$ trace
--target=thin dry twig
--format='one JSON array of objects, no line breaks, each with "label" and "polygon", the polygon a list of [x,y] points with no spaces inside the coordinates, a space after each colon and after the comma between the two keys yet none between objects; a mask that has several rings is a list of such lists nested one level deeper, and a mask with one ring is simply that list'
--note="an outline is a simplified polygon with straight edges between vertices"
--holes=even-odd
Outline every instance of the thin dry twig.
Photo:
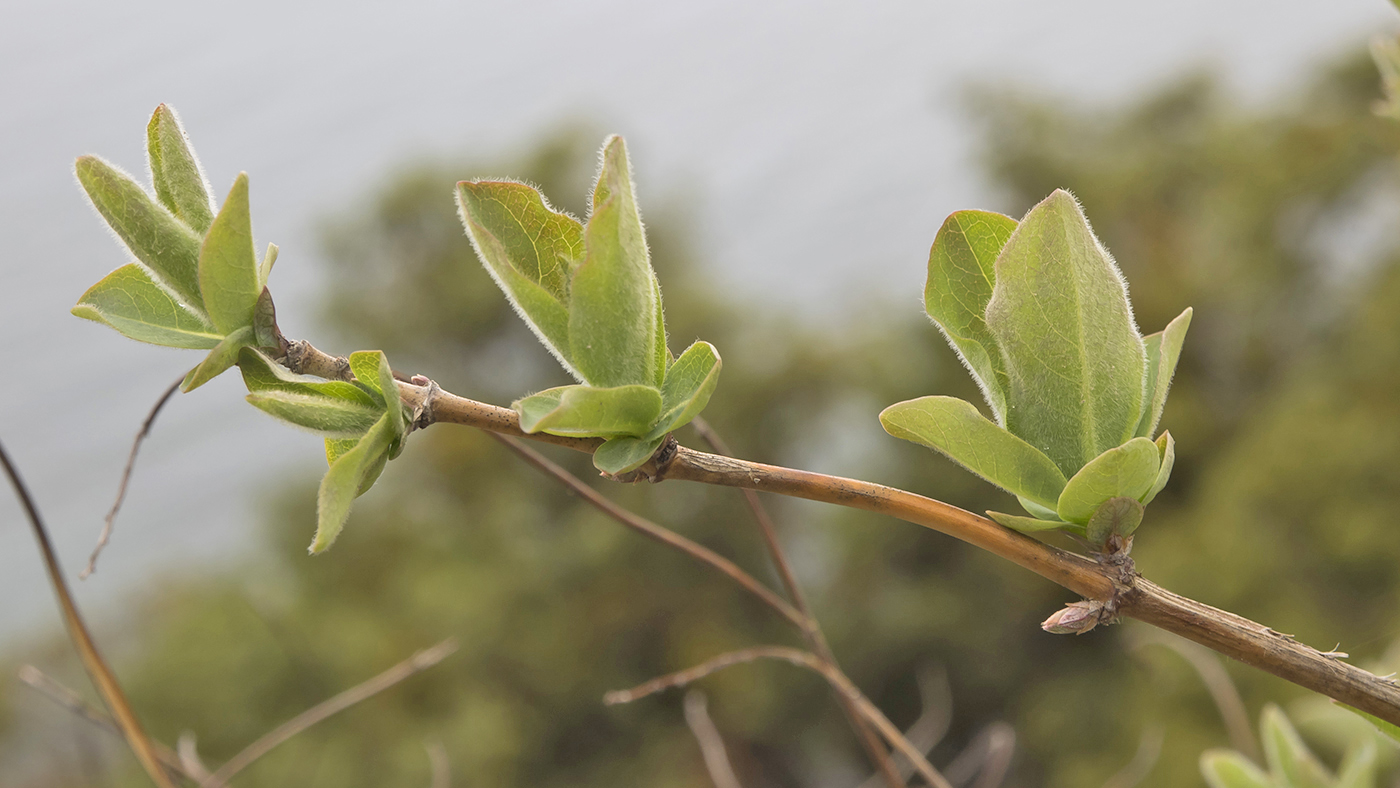
[{"label": "thin dry twig", "polygon": [[1133,788],[1142,782],[1148,776],[1160,757],[1165,734],[1159,726],[1144,730],[1141,737],[1139,747],[1131,761],[1105,783],[1103,788]]},{"label": "thin dry twig", "polygon": [[201,783],[201,788],[221,788],[236,774],[279,745],[318,723],[438,663],[457,650],[456,642],[448,639],[432,647],[418,652],[380,674],[333,697],[305,711],[259,738],[224,764],[208,779]]},{"label": "thin dry twig", "polygon": [[451,783],[450,764],[446,749],[440,740],[439,741],[425,742],[425,748],[427,752],[431,768],[430,788],[450,788]]},{"label": "thin dry twig", "polygon": [[[123,732],[115,720],[108,713],[89,704],[76,692],[32,665],[22,665],[16,674],[19,680],[73,714],[112,734],[122,736]],[[197,780],[196,776],[188,771],[177,753],[159,742],[152,740],[152,746],[157,758],[167,767],[191,779]]]},{"label": "thin dry twig", "polygon": [[698,742],[707,771],[715,788],[742,788],[729,760],[721,735],[708,713],[705,695],[698,690],[689,690],[684,699],[684,716],[689,727]]},{"label": "thin dry twig", "polygon": [[55,593],[71,640],[99,694],[109,709],[138,760],[159,788],[174,788],[172,782],[130,705],[114,674],[101,655],[71,595],[47,531],[30,493],[4,448],[0,444],[0,462],[23,506],[40,549],[46,570]]},{"label": "thin dry twig", "polygon": [[1155,630],[1138,630],[1129,638],[1133,649],[1139,651],[1150,645],[1163,646],[1175,652],[1193,667],[1210,693],[1229,735],[1233,748],[1257,763],[1264,760],[1244,703],[1235,684],[1230,677],[1218,655],[1203,647],[1180,638]]},{"label": "thin dry twig", "polygon": [[995,721],[982,728],[945,769],[946,776],[956,785],[965,785],[978,778],[972,788],[996,788],[1001,785],[1009,771],[1015,749],[1016,735],[1013,727],[1002,721]]},{"label": "thin dry twig", "polygon": [[604,703],[610,705],[628,703],[667,689],[684,686],[727,667],[763,659],[774,659],[810,669],[823,677],[837,690],[851,699],[858,710],[890,744],[912,762],[923,779],[936,788],[953,788],[948,782],[884,715],[843,673],[812,653],[788,647],[776,646],[760,646],[722,654],[694,667],[651,680],[630,689],[610,692],[604,696]]},{"label": "thin dry twig", "polygon": [[[949,729],[952,718],[951,692],[945,670],[925,666],[916,674],[921,706],[920,716],[904,732],[904,738],[920,752],[927,754],[943,739]],[[907,780],[913,775],[914,767],[907,759],[900,758],[895,762],[901,778]],[[861,784],[859,788],[877,788],[883,776],[877,773],[872,775]],[[956,783],[949,770],[945,768],[944,774],[950,781]]]},{"label": "thin dry twig", "polygon": [[166,389],[145,418],[139,431],[134,440],[120,480],[117,494],[113,504],[104,520],[104,524],[86,567],[81,571],[79,578],[84,580],[95,571],[98,558],[109,541],[113,531],[115,519],[124,501],[139,449],[151,430],[156,418],[165,405],[179,388],[184,379],[183,375]]},{"label": "thin dry twig", "polygon": [[176,751],[185,773],[190,776],[197,782],[201,783],[209,779],[212,775],[198,753],[196,734],[192,731],[184,731],[177,740]]}]

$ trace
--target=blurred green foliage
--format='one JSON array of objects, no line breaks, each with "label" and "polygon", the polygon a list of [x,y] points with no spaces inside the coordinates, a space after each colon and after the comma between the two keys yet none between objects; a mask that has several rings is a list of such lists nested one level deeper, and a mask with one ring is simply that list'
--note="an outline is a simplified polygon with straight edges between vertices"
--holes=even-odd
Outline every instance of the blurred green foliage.
[{"label": "blurred green foliage", "polygon": [[[1073,190],[1129,280],[1140,326],[1162,326],[1189,303],[1197,313],[1163,422],[1179,439],[1177,469],[1134,553],[1144,574],[1176,591],[1267,623],[1307,642],[1374,658],[1400,630],[1400,540],[1394,527],[1400,489],[1400,269],[1393,265],[1398,128],[1369,110],[1378,92],[1375,68],[1358,56],[1270,104],[1242,105],[1211,77],[1195,76],[1128,108],[1081,108],[999,89],[977,93],[989,171],[1006,195],[997,208],[1015,216],[1057,186]],[[446,636],[462,645],[445,663],[301,735],[249,770],[237,785],[367,786],[428,784],[427,741],[445,746],[457,785],[709,785],[675,693],[605,709],[601,694],[757,642],[798,644],[794,632],[719,576],[610,522],[472,430],[431,428],[363,500],[334,553],[311,560],[303,550],[316,468],[267,509],[267,546],[246,566],[152,589],[120,669],[153,733],[167,742],[192,729],[208,762],[219,762],[280,721]],[[1046,635],[1037,622],[1072,597],[1043,580],[936,533],[858,513],[783,500],[771,502],[811,600],[851,678],[901,726],[919,715],[915,673],[928,663],[945,665],[953,685],[954,728],[932,759],[945,764],[983,725],[1002,718],[1015,725],[1020,749],[1010,785],[1098,786],[1130,761],[1144,732],[1165,731],[1163,754],[1144,786],[1200,785],[1198,755],[1227,737],[1200,679],[1168,649],[1129,649],[1129,625],[1075,638]],[[875,308],[848,324],[818,328],[717,292],[690,251],[680,207],[642,195],[655,264],[665,288],[673,349],[703,335],[725,354],[725,375],[706,416],[744,457],[875,479],[976,509],[1012,507],[1013,500],[924,449],[886,437],[874,416],[888,403],[932,392],[979,401],[972,383],[918,309]],[[573,129],[553,136],[522,161],[424,167],[404,175],[326,232],[331,261],[325,348],[380,347],[400,370],[426,373],[461,395],[499,403],[568,380],[508,308],[474,256],[453,210],[451,184],[465,176],[513,173],[560,197],[585,194],[598,135]],[[824,683],[783,664],[735,667],[703,683],[745,786],[856,785],[868,769]],[[599,483],[606,494],[771,578],[759,539],[736,492],[677,483],[636,487]],[[1231,666],[1252,711],[1303,693],[1263,674]],[[57,769],[34,786],[98,784]],[[584,478],[593,478],[586,456],[554,453]],[[134,769],[118,766],[108,785],[142,785]],[[909,260],[909,293],[921,286],[924,260]],[[25,721],[11,716],[4,733],[22,739]]]}]

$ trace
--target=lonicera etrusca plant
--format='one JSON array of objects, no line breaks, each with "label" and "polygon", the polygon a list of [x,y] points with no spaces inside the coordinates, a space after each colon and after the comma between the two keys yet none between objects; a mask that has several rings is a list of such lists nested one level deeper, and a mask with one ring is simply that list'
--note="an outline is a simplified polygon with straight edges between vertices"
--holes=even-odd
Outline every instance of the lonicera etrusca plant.
[{"label": "lonicera etrusca plant", "polygon": [[667,346],[660,289],[652,269],[623,139],[614,135],[605,142],[587,224],[552,208],[538,190],[514,181],[473,181],[459,183],[457,195],[462,221],[482,263],[525,322],[579,384],[548,389],[513,402],[524,432],[607,439],[593,454],[595,467],[614,476],[635,469],[652,457],[670,432],[688,423],[705,408],[717,382],[721,366],[719,354],[709,342],[697,341],[674,359]]},{"label": "lonicera etrusca plant", "polygon": [[[1238,751],[1222,749],[1209,750],[1201,755],[1200,769],[1210,788],[1372,788],[1376,785],[1377,749],[1374,736],[1365,737],[1350,746],[1335,774],[1327,768],[1305,743],[1282,710],[1276,705],[1268,704],[1261,713],[1260,730],[1267,771]],[[1394,734],[1395,726],[1373,719],[1384,730]]]},{"label": "lonicera etrusca plant", "polygon": [[986,419],[971,403],[945,396],[929,396],[889,406],[879,417],[890,434],[934,448],[990,482],[1016,495],[1030,517],[988,512],[995,521],[1022,533],[1059,529],[1083,536],[1096,548],[1125,552],[1149,502],[1166,485],[1174,460],[1174,444],[1169,432],[1152,441],[1191,316],[1189,307],[1161,332],[1143,338],[1136,328],[1123,277],[1091,229],[1076,200],[1059,189],[1017,221],[997,213],[963,210],[948,217],[937,235],[929,258],[925,306],[981,389],[997,422]]}]

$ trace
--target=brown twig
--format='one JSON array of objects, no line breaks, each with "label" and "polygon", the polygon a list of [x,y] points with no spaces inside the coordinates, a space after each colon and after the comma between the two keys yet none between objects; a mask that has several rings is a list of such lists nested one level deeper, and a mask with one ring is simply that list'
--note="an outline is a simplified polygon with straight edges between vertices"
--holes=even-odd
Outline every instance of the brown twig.
[{"label": "brown twig", "polygon": [[429,759],[431,772],[430,783],[430,788],[450,788],[451,783],[450,764],[446,749],[440,740],[425,743],[425,748]]},{"label": "brown twig", "polygon": [[159,788],[173,788],[173,784],[129,703],[114,674],[101,655],[71,595],[46,529],[29,491],[1,444],[0,462],[22,504],[40,548],[45,567],[59,604],[70,637],[88,674],[143,768]]},{"label": "brown twig", "polygon": [[[1194,641],[1224,655],[1400,725],[1400,684],[1374,675],[1248,619],[1172,593],[1139,576],[1124,577],[1117,567],[1105,566],[1012,531],[978,515],[920,495],[877,484],[709,454],[680,447],[661,464],[649,462],[635,476],[653,481],[676,479],[755,490],[835,504],[891,516],[947,534],[1020,565],[1088,599],[1117,602],[1118,612]],[[421,407],[430,392],[433,421],[458,424],[590,452],[602,443],[597,439],[523,433],[515,411],[471,400],[437,389],[400,381],[400,395],[409,408]],[[312,353],[334,360],[311,347]]]},{"label": "brown twig", "polygon": [[[812,651],[838,670],[839,664],[797,581],[790,564],[787,560],[778,537],[775,523],[755,491],[748,489],[741,489],[747,504],[762,535],[771,560],[789,598],[793,604],[812,624],[801,632]],[[844,695],[837,693],[838,701],[872,763],[889,788],[903,788],[905,781],[876,734],[872,731],[859,713]],[[733,452],[719,434],[700,416],[691,421],[692,428],[719,455],[732,456]]]},{"label": "brown twig", "polygon": [[207,780],[201,783],[201,788],[222,788],[231,778],[271,750],[310,727],[410,677],[439,663],[457,649],[455,642],[450,639],[415,654],[378,675],[335,696],[305,711],[259,738],[224,764]]},{"label": "brown twig", "polygon": [[1224,723],[1234,749],[1244,754],[1255,763],[1263,763],[1264,759],[1254,734],[1246,708],[1237,688],[1217,655],[1202,646],[1156,630],[1133,631],[1131,638],[1132,648],[1139,651],[1149,645],[1161,645],[1175,652],[1194,668],[1211,695]]},{"label": "brown twig", "polygon": [[[921,707],[920,716],[903,733],[904,738],[920,752],[927,754],[943,739],[949,729],[952,718],[952,707],[946,671],[925,667],[918,672],[917,678]],[[906,780],[913,775],[913,765],[906,760],[901,760],[896,763],[901,777]],[[860,784],[860,788],[877,788],[883,777],[877,772]],[[948,768],[943,770],[944,776],[954,783],[959,782]]]},{"label": "brown twig", "polygon": [[684,714],[687,724],[697,741],[702,753],[702,757],[715,788],[742,788],[729,760],[721,735],[708,713],[706,699],[703,693],[698,690],[689,690],[684,699]]},{"label": "brown twig", "polygon": [[974,777],[979,777],[972,788],[996,788],[1002,784],[1008,772],[1015,749],[1016,737],[1014,728],[1003,721],[995,721],[982,728],[972,740],[953,760],[944,771],[949,780],[958,785],[970,784]]},{"label": "brown twig", "polygon": [[79,578],[85,580],[95,571],[98,558],[109,541],[113,531],[115,519],[124,501],[139,449],[151,430],[157,416],[165,405],[179,388],[184,379],[183,374],[167,388],[149,412],[134,440],[120,480],[116,498],[104,520],[104,524],[86,567],[79,573]]},{"label": "brown twig", "polygon": [[663,690],[684,686],[727,667],[763,659],[775,659],[812,670],[827,680],[837,691],[850,698],[858,710],[890,744],[912,762],[923,779],[935,788],[953,788],[948,782],[884,715],[843,673],[812,653],[782,646],[760,646],[722,654],[694,667],[654,679],[627,690],[608,692],[604,698],[604,703],[610,705],[628,703]]}]

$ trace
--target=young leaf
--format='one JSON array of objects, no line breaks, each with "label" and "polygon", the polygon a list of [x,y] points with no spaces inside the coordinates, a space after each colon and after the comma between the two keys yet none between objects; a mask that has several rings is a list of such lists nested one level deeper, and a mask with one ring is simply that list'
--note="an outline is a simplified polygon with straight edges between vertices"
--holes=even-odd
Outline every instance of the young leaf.
[{"label": "young leaf", "polygon": [[148,157],[157,198],[167,209],[196,233],[202,235],[207,231],[214,217],[214,209],[206,180],[186,134],[172,108],[162,103],[156,109],[148,125],[147,134]]},{"label": "young leaf", "polygon": [[989,518],[1006,527],[1019,532],[1029,534],[1046,531],[1064,529],[1082,531],[1082,527],[1055,519],[1051,520],[1002,513],[988,510],[986,513]]},{"label": "young leaf", "polygon": [[705,408],[716,385],[721,367],[721,360],[716,349],[708,342],[696,341],[667,370],[661,392],[662,401],[661,414],[648,434],[648,440],[660,437],[688,423]]},{"label": "young leaf", "polygon": [[660,392],[650,386],[634,385],[607,388],[573,385],[545,390],[517,401],[512,405],[520,415],[521,429],[528,433],[545,432],[552,434],[589,437],[644,436],[660,414],[662,403]]},{"label": "young leaf", "polygon": [[571,364],[569,333],[569,287],[573,272],[584,255],[583,226],[571,216],[552,209],[541,194],[527,185],[511,182],[478,181],[458,183],[457,196],[462,222],[481,262],[525,322],[569,371],[579,377]]},{"label": "young leaf", "polygon": [[383,408],[378,407],[368,408],[356,401],[329,397],[318,397],[279,392],[271,392],[260,394],[247,394],[246,398],[248,402],[263,411],[277,418],[319,433],[336,437],[358,436],[363,434],[383,416]]},{"label": "young leaf", "polygon": [[153,280],[147,270],[138,264],[130,263],[114,271],[89,289],[71,311],[76,316],[107,324],[129,338],[158,345],[183,348],[208,349],[215,347],[223,336],[199,313],[185,306],[167,289]]},{"label": "young leaf", "polygon": [[667,434],[663,433],[660,437],[652,438],[616,437],[609,439],[594,452],[593,461],[596,468],[606,473],[615,475],[636,469],[648,461],[665,440]]},{"label": "young leaf", "polygon": [[1200,761],[1200,770],[1210,788],[1282,788],[1254,764],[1237,752],[1229,750],[1211,750],[1202,754]]},{"label": "young leaf", "polygon": [[1142,499],[1157,478],[1160,462],[1159,449],[1153,442],[1144,438],[1134,438],[1123,445],[1107,450],[1087,464],[1068,481],[1059,497],[1056,509],[1059,517],[1065,521],[1086,524],[1098,508],[1110,499],[1118,497]]},{"label": "young leaf", "polygon": [[658,282],[653,271],[652,278],[654,293],[654,333],[655,371],[655,385],[659,388],[663,386],[672,358],[668,345],[664,319],[662,300]]},{"label": "young leaf", "polygon": [[892,405],[880,413],[880,419],[887,432],[896,437],[916,442],[937,450],[993,484],[1047,507],[1053,507],[1066,483],[1064,476],[1050,459],[1026,442],[983,417],[973,405],[959,399],[942,396],[929,396]]},{"label": "young leaf", "polygon": [[1330,788],[1334,778],[1306,745],[1278,706],[1269,703],[1263,710],[1261,724],[1261,737],[1266,758],[1271,772],[1276,779],[1291,788]]},{"label": "young leaf", "polygon": [[1018,224],[1015,220],[997,213],[967,210],[951,214],[939,230],[930,252],[925,297],[926,310],[967,367],[982,391],[999,424],[1005,425],[1007,383],[1001,353],[985,321],[986,308],[993,292],[996,258]]},{"label": "young leaf", "polygon": [[575,368],[589,385],[606,388],[634,384],[655,385],[658,376],[657,299],[660,293],[651,269],[641,221],[634,199],[630,171],[622,138],[614,136],[605,145],[593,211],[585,231],[586,257],[574,272],[569,307],[569,335],[570,357]]},{"label": "young leaf", "polygon": [[310,549],[313,554],[322,552],[333,543],[346,521],[353,500],[367,488],[365,482],[384,467],[394,435],[393,414],[386,413],[352,448],[334,459],[321,483],[318,495],[318,524],[316,534]]},{"label": "young leaf", "polygon": [[259,265],[258,270],[258,281],[261,286],[265,286],[270,276],[271,271],[278,257],[279,249],[275,244],[269,243],[263,259]]},{"label": "young leaf", "polygon": [[1151,438],[1160,419],[1184,340],[1194,311],[1189,307],[1180,315],[1171,321],[1163,331],[1144,337],[1147,365],[1145,396],[1143,412],[1135,432],[1135,436]]},{"label": "young leaf", "polygon": [[1034,517],[1040,519],[1058,522],[1062,522],[1054,508],[1049,508],[1040,505],[1022,496],[1017,496],[1019,502],[1026,511]]},{"label": "young leaf", "polygon": [[97,157],[85,156],[77,160],[75,170],[80,183],[101,215],[140,262],[152,272],[153,278],[170,289],[188,310],[204,314],[197,273],[201,239],[196,233],[155,202],[134,180]]},{"label": "young leaf", "polygon": [[331,398],[355,403],[360,407],[382,413],[384,409],[383,402],[364,388],[348,381],[326,380],[311,376],[295,374],[274,362],[262,353],[251,348],[244,348],[240,354],[238,362],[246,386],[250,392],[257,393],[278,392],[307,397]]},{"label": "young leaf", "polygon": [[241,173],[236,179],[220,211],[214,220],[204,240],[199,257],[199,280],[205,308],[215,326],[226,333],[242,327],[252,325],[254,308],[262,289],[258,281],[258,265],[254,250],[248,199],[248,182],[246,173]]},{"label": "young leaf", "polygon": [[1158,449],[1160,466],[1156,477],[1152,485],[1140,500],[1144,505],[1149,504],[1166,485],[1174,465],[1175,456],[1174,449],[1174,440],[1169,431],[1164,431],[1155,442]]},{"label": "young leaf", "polygon": [[1058,189],[1026,215],[1002,250],[995,266],[995,287],[986,311],[988,328],[1002,350],[1009,380],[1006,428],[1047,454],[1065,474],[1071,475],[1086,463],[1131,437],[1141,417],[1146,353],[1133,321],[1125,283],[1109,255],[1099,243],[1077,203],[1068,193]]},{"label": "young leaf", "polygon": [[272,348],[281,352],[283,340],[280,330],[277,324],[275,306],[269,289],[264,286],[254,307],[253,320],[254,340],[257,347]]},{"label": "young leaf", "polygon": [[[407,430],[407,417],[392,370],[387,360],[387,356],[381,351],[359,351],[351,354],[349,358],[349,364],[356,379],[370,389],[372,394],[378,395],[379,400],[392,416],[391,423],[394,429],[394,440],[402,440]],[[394,455],[398,454],[396,445]]]},{"label": "young leaf", "polygon": [[1106,501],[1097,508],[1088,520],[1085,531],[1087,540],[1093,545],[1103,545],[1111,535],[1116,534],[1123,537],[1131,536],[1140,524],[1144,514],[1144,505],[1133,498],[1123,497],[1115,497]]},{"label": "young leaf", "polygon": [[252,327],[243,327],[224,337],[199,365],[188,373],[181,387],[181,391],[186,393],[199,387],[229,368],[237,362],[241,350],[253,341]]}]

